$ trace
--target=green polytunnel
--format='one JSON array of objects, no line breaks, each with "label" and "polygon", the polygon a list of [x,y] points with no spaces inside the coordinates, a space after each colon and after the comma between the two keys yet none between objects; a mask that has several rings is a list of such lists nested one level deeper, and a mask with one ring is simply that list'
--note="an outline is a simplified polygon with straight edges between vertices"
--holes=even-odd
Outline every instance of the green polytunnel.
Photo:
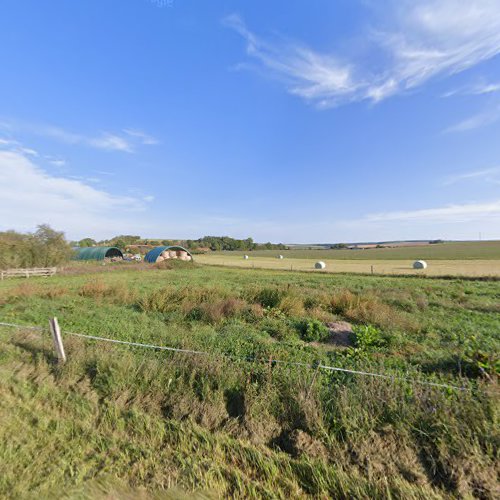
[{"label": "green polytunnel", "polygon": [[73,258],[75,260],[103,260],[106,258],[110,258],[117,257],[124,258],[121,250],[115,247],[82,247],[75,249],[75,254]]}]

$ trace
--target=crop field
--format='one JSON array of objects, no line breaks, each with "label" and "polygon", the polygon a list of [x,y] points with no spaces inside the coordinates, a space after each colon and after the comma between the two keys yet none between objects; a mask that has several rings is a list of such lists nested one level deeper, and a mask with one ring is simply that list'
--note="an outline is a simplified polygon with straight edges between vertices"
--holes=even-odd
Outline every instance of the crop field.
[{"label": "crop field", "polygon": [[[337,256],[337,251],[312,251],[276,251],[265,254],[261,252],[247,252],[249,260],[243,260],[244,253],[229,252],[204,254],[195,256],[197,262],[212,265],[250,268],[274,269],[300,271],[310,271],[326,273],[351,273],[393,275],[435,276],[478,277],[500,277],[500,260],[427,260],[428,268],[424,270],[416,270],[412,268],[413,260],[352,259],[332,259]],[[326,264],[326,268],[320,271],[314,270],[314,263],[321,259]],[[370,253],[375,250],[368,250],[359,253]],[[279,254],[284,255],[283,259],[276,258]],[[305,258],[298,257],[301,255],[309,255]]]},{"label": "crop field", "polygon": [[[319,260],[404,260],[416,260],[420,259],[429,260],[500,260],[500,241],[480,241],[476,242],[456,242],[410,246],[399,246],[392,248],[375,248],[364,250],[351,250],[343,249],[337,250],[303,249],[281,250],[260,250],[249,252],[253,256],[275,258],[278,254],[282,254],[287,258]],[[243,256],[246,252],[229,252],[230,255]],[[216,252],[221,255],[228,255],[228,252]]]},{"label": "crop field", "polygon": [[[169,262],[149,266],[131,263],[74,265],[52,278],[9,279],[0,282],[0,322],[45,326],[49,318],[58,316],[68,357],[67,364],[57,364],[49,332],[0,327],[0,497],[139,498],[283,498],[311,496],[321,498],[498,498],[498,356],[500,341],[500,281],[296,272],[268,269],[246,269],[201,265],[202,255],[195,263]],[[72,336],[70,332],[194,351],[172,352],[109,343]]]}]

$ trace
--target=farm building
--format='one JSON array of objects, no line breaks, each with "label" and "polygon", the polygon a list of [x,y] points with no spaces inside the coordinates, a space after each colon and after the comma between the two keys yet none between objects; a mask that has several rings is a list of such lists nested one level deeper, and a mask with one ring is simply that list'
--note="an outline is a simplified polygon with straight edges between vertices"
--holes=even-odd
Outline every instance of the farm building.
[{"label": "farm building", "polygon": [[177,259],[187,261],[192,261],[193,259],[192,254],[186,249],[180,246],[158,246],[149,251],[145,256],[144,259],[146,262],[153,263],[160,262],[166,260],[173,259]]},{"label": "farm building", "polygon": [[97,261],[108,259],[122,259],[123,257],[121,250],[115,247],[84,247],[80,248],[75,248],[75,254],[73,258],[75,260],[99,260]]}]

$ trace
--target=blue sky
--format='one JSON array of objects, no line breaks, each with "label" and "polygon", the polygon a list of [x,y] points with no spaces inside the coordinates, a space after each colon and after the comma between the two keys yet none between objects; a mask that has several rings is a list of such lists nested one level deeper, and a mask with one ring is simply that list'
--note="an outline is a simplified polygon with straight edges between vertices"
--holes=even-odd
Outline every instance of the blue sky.
[{"label": "blue sky", "polygon": [[0,229],[30,230],[46,221],[72,238],[88,237],[105,238],[122,232],[150,237],[194,238],[209,234],[226,234],[235,237],[253,236],[257,241],[324,242],[438,238],[455,239],[500,238],[500,0],[288,0],[284,1],[244,0],[88,0],[82,3],[59,0],[4,0],[0,14],[0,49],[2,65],[0,88]]}]

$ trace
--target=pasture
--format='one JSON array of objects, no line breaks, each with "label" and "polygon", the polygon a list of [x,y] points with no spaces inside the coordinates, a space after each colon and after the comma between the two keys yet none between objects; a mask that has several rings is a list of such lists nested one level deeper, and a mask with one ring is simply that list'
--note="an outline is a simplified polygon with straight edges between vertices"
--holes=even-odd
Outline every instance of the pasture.
[{"label": "pasture", "polygon": [[[76,265],[51,278],[0,281],[0,322],[45,326],[49,317],[59,317],[69,362],[57,365],[48,333],[0,327],[0,496],[31,496],[108,497],[113,494],[156,499],[189,495],[244,498],[317,497],[358,498],[390,496],[404,498],[495,497],[497,485],[498,395],[496,383],[500,337],[500,281],[293,272],[268,269],[243,269],[173,262],[150,266],[130,264]],[[77,332],[132,342],[199,351],[204,354],[158,351],[76,338],[65,332]],[[353,331],[341,338],[328,325],[349,323]],[[320,365],[383,375],[387,378],[320,369]]]},{"label": "pasture", "polygon": [[[409,246],[398,246],[391,248],[374,248],[363,250],[334,249],[336,250],[315,249],[267,250],[258,250],[249,253],[254,256],[273,258],[282,253],[286,258],[326,260],[395,260],[401,261],[422,259],[427,260],[500,260],[500,241],[496,241],[456,242]],[[241,256],[249,252],[230,252],[231,255]],[[216,252],[227,256],[229,252]]]}]

